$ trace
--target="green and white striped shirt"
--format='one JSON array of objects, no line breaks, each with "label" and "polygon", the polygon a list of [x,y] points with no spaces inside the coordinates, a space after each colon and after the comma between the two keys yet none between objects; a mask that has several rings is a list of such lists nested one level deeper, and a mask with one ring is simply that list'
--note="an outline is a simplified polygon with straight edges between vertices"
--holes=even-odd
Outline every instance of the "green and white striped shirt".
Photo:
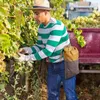
[{"label": "green and white striped shirt", "polygon": [[33,46],[32,45],[33,60],[40,60],[46,58],[47,58],[50,60],[48,61],[54,63],[62,61],[64,59],[62,55],[61,56],[62,52],[62,51],[65,46],[70,44],[69,36],[67,32],[66,28],[62,22],[53,18],[51,18],[49,23],[45,26],[42,24],[40,24],[38,31],[38,37],[37,44]]}]

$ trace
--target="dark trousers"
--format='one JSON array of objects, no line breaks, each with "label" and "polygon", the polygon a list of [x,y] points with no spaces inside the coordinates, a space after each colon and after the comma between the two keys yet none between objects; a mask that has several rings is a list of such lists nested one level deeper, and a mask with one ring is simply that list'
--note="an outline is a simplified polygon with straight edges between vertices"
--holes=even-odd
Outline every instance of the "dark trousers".
[{"label": "dark trousers", "polygon": [[59,95],[61,83],[63,84],[64,89],[66,96],[66,100],[77,100],[77,97],[75,89],[76,89],[76,76],[73,77],[66,80],[65,78],[65,74],[64,61],[57,63],[50,63],[48,67],[48,73],[47,80],[48,94],[48,100],[59,100]]}]

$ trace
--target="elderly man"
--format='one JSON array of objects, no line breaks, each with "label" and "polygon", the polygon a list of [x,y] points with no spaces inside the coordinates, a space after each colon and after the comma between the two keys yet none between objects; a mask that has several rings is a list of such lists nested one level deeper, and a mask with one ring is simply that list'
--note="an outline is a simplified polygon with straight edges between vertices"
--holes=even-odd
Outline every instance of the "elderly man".
[{"label": "elderly man", "polygon": [[[38,33],[38,37],[37,44],[31,47],[25,47],[20,49],[20,55],[19,60],[22,61],[34,61],[43,59],[47,58],[49,63],[48,70],[47,82],[48,92],[48,100],[59,100],[59,93],[61,82],[63,83],[64,90],[66,95],[66,99],[69,100],[77,100],[76,91],[75,93],[76,78],[75,76],[71,78],[67,79],[65,79],[65,73],[64,62],[64,58],[62,54],[61,56],[64,47],[70,44],[69,36],[67,32],[66,28],[62,22],[51,17],[50,13],[51,7],[50,9],[49,1],[47,0],[36,0],[32,9],[34,13],[34,18],[39,25]],[[30,54],[28,55],[21,54],[23,53],[23,52],[26,53]]]}]

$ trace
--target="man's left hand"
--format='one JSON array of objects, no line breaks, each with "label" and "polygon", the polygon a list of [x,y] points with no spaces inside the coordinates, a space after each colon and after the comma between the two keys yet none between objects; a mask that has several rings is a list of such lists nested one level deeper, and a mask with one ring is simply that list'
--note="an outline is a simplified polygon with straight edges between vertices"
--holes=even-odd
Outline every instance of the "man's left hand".
[{"label": "man's left hand", "polygon": [[20,57],[18,59],[19,62],[28,61],[32,61],[36,60],[33,54],[27,55],[23,55],[25,54],[18,53]]},{"label": "man's left hand", "polygon": [[28,56],[20,53],[18,53],[20,57],[16,60],[20,61],[18,62],[29,61],[25,59],[28,58],[26,57]]}]

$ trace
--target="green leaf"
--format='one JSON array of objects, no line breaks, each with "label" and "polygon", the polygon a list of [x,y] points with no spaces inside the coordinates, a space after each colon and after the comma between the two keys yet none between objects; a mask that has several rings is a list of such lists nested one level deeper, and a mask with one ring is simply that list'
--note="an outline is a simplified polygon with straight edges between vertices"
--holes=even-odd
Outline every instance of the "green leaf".
[{"label": "green leaf", "polygon": [[5,19],[4,22],[5,23],[7,28],[10,29],[11,29],[10,23],[9,23],[7,19]]},{"label": "green leaf", "polygon": [[0,90],[4,89],[5,88],[5,84],[1,83],[0,84]]},{"label": "green leaf", "polygon": [[0,34],[0,41],[2,42],[4,39],[6,41],[10,39],[10,36],[7,34]]},{"label": "green leaf", "polygon": [[0,30],[4,29],[4,26],[2,21],[0,19]]},{"label": "green leaf", "polygon": [[23,16],[23,12],[17,7],[15,7],[15,11],[14,11],[16,18],[15,22],[18,28],[20,28],[20,26],[25,24],[25,21]]},{"label": "green leaf", "polygon": [[82,41],[80,42],[79,43],[81,47],[87,46],[86,45],[86,41]]},{"label": "green leaf", "polygon": [[5,17],[7,17],[9,13],[7,8],[5,7],[0,7],[0,16]]}]

